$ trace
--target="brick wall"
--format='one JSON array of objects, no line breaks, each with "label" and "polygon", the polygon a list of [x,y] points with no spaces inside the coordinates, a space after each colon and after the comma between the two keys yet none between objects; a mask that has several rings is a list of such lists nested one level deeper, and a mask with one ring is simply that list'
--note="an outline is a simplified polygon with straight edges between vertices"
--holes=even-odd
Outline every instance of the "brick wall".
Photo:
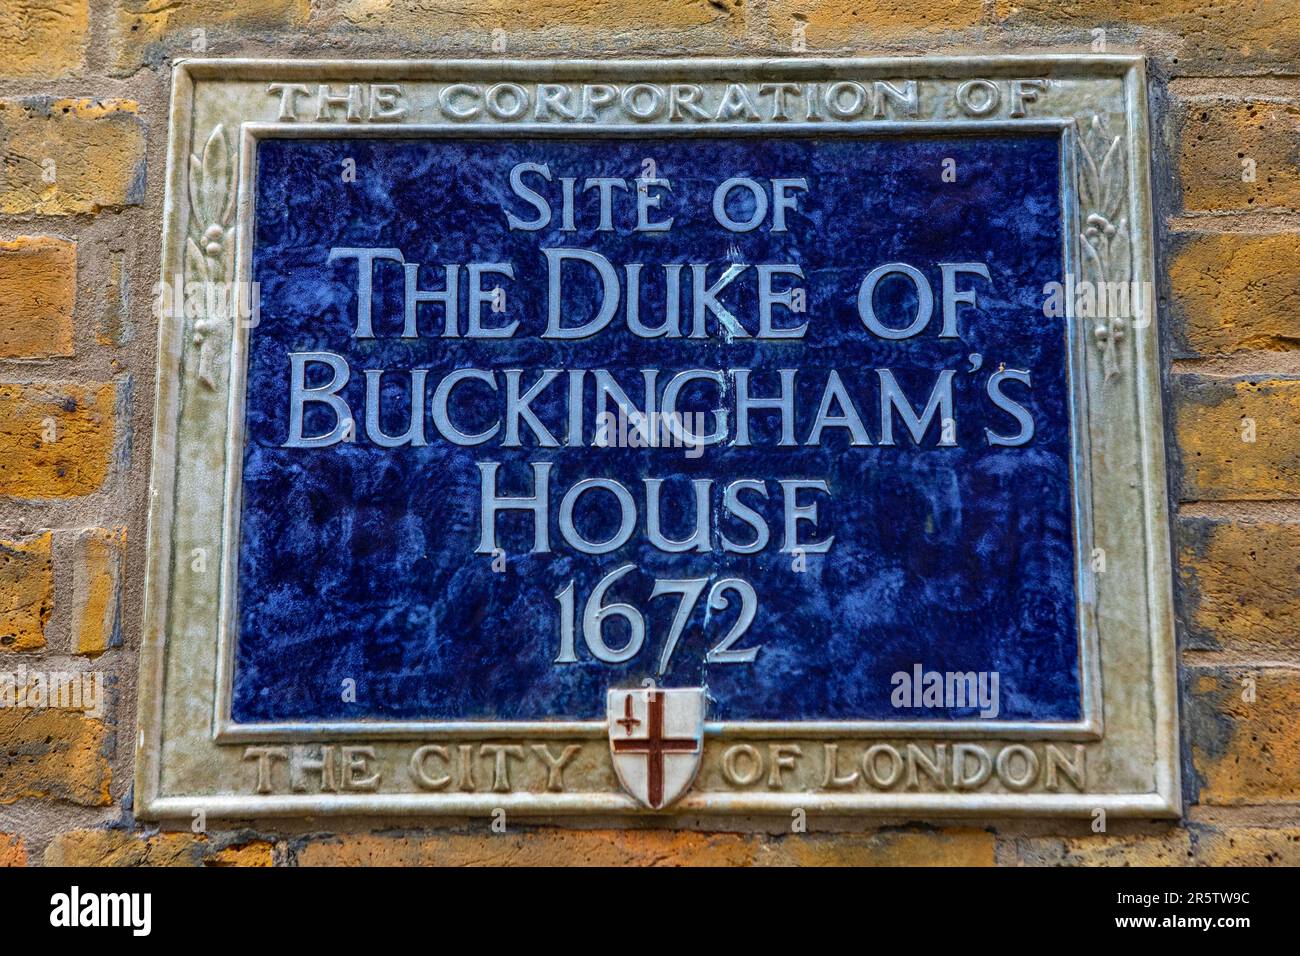
[{"label": "brick wall", "polygon": [[[0,710],[0,864],[311,865],[325,863],[949,863],[953,864],[1300,863],[1300,276],[1300,6],[1291,0],[1208,3],[1203,0],[574,0],[209,0],[0,0],[0,670],[96,670],[107,684],[103,713]],[[856,825],[811,821],[811,834],[788,835],[738,823],[734,832],[679,831],[517,830],[494,837],[483,824],[424,831],[326,832],[303,826],[258,831],[158,832],[132,820],[130,784],[156,328],[149,307],[159,259],[169,61],[181,55],[491,56],[495,30],[506,55],[713,55],[1045,51],[1138,51],[1152,58],[1157,212],[1183,704],[1186,815],[1178,824],[1117,824],[1097,835],[1084,823],[1000,823],[984,826]]]}]

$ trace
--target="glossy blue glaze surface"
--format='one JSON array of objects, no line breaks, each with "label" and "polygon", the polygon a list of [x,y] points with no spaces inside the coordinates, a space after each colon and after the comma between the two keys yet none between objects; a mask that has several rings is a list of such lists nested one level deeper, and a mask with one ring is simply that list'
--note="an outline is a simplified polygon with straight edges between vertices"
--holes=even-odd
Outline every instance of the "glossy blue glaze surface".
[{"label": "glossy blue glaze surface", "polygon": [[[603,718],[605,688],[653,676],[667,686],[709,686],[712,719],[974,719],[974,709],[900,710],[890,704],[895,671],[997,671],[1001,719],[1072,720],[1081,717],[1065,320],[1043,316],[1043,285],[1063,279],[1058,140],[1053,135],[995,135],[903,138],[777,136],[655,139],[264,140],[259,144],[253,272],[261,292],[260,323],[250,331],[238,579],[238,628],[232,713],[237,722],[280,720]],[[316,450],[287,448],[289,353],[316,349],[344,355],[353,373],[342,394],[364,422],[365,369],[386,369],[382,422],[394,434],[409,421],[409,368],[429,368],[428,391],[452,368],[523,369],[525,386],[546,369],[609,369],[639,403],[643,368],[660,368],[659,387],[682,368],[751,369],[754,393],[775,394],[778,368],[797,368],[797,439],[806,440],[830,369],[839,369],[874,444],[852,448],[844,429],[830,429],[820,447],[777,448],[778,415],[752,415],[753,447],[721,445],[690,459],[679,449],[501,447],[499,439],[470,449],[447,444],[428,423],[428,446],[381,449],[365,438]],[[710,263],[710,282],[731,262],[799,264],[808,298],[806,316],[777,312],[779,324],[810,323],[804,340],[760,342],[711,334],[707,340],[633,338],[619,313],[605,331],[583,341],[543,341],[548,292],[542,247],[594,249],[615,263],[646,262],[641,297],[652,323],[663,308],[663,262]],[[375,268],[375,340],[356,340],[357,263],[326,261],[334,246],[394,247],[421,264],[421,288],[442,288],[444,263],[512,262],[504,320],[522,322],[512,339],[441,338],[442,309],[421,307],[421,338],[401,339],[401,266]],[[676,217],[670,232],[635,233],[632,193],[617,195],[614,232],[596,232],[595,192],[579,193],[577,231],[561,233],[559,213],[542,232],[510,231],[503,210],[530,218],[534,210],[509,191],[508,174],[517,162],[546,162],[557,177],[640,176],[649,157],[673,194],[651,218]],[[873,266],[903,260],[924,271],[939,296],[939,262],[987,262],[993,282],[963,276],[980,305],[959,309],[960,338],[939,338],[939,301],[929,329],[907,341],[870,336],[857,315],[857,285]],[[690,478],[714,480],[714,525],[739,542],[752,537],[744,523],[719,514],[722,487],[740,477],[769,480],[770,499],[746,499],[769,520],[773,540],[761,554],[665,554],[646,542],[642,478],[665,478],[665,526],[675,538],[687,532]],[[735,622],[738,604],[707,612],[701,600],[665,675],[656,668],[677,598],[648,598],[655,578],[744,577],[760,595],[756,621],[736,647],[761,647],[753,664],[705,664],[703,658]],[[613,554],[579,555],[557,533],[559,498],[578,479],[617,478],[641,508],[635,535]],[[552,461],[551,554],[530,554],[531,521],[516,513],[498,519],[508,572],[474,552],[479,533],[479,461],[499,461],[505,491],[530,492],[529,461]],[[581,639],[581,603],[604,574],[628,562],[637,566],[609,595],[645,610],[648,634],[643,651],[624,665],[595,661]],[[807,178],[786,233],[724,231],[710,212],[714,186],[740,176]],[[957,447],[940,447],[937,422],[918,445],[895,417],[896,447],[880,447],[878,368],[891,368],[912,402],[922,408],[940,370],[952,368]],[[802,525],[804,538],[835,537],[828,554],[807,554],[805,571],[778,550],[783,535],[779,479],[825,479],[817,526]],[[1016,421],[988,402],[984,383],[999,365],[1031,372],[1032,390],[1012,381],[1004,390],[1032,412],[1037,433],[1024,447],[991,447],[984,429],[1014,435]],[[500,416],[504,394],[466,387],[455,413],[464,432],[486,427]],[[577,663],[556,664],[560,590],[574,580],[578,599]],[[905,281],[887,280],[875,298],[882,319],[901,327],[916,307]],[[606,538],[616,526],[608,498],[593,494],[577,520],[589,539]],[[756,330],[754,269],[722,296],[750,331]],[[532,406],[563,442],[567,395],[560,382]],[[564,295],[575,317],[593,313],[597,286],[576,272]],[[328,409],[308,406],[308,434],[331,428]],[[716,393],[698,389],[692,408],[716,408]],[[942,181],[944,158],[956,160],[957,182]],[[591,437],[593,385],[587,381],[587,435]],[[341,176],[345,158],[356,161],[355,183]],[[348,678],[358,686],[354,703],[341,692]]]}]

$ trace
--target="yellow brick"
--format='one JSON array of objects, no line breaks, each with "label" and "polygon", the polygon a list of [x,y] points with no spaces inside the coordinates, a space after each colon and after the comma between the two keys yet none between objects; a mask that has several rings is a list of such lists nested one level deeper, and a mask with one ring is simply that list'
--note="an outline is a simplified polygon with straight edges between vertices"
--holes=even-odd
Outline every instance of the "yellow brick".
[{"label": "yellow brick", "polygon": [[976,25],[981,18],[982,5],[961,0],[935,0],[923,3],[906,0],[780,0],[771,8],[770,17],[780,42],[793,44],[800,34],[810,48],[843,41],[851,36],[894,37],[915,33],[965,29]]},{"label": "yellow brick", "polygon": [[1020,838],[1016,841],[1018,860],[1022,865],[1039,866],[1157,866],[1162,867],[1191,865],[1195,862],[1192,841],[1188,831],[1180,827],[1171,827],[1149,832],[1113,833],[1090,834],[1085,836]]},{"label": "yellow brick", "polygon": [[1178,561],[1183,613],[1192,647],[1229,649],[1263,656],[1300,651],[1300,523],[1246,522],[1235,520],[1214,521],[1197,519],[1178,522]]},{"label": "yellow brick", "polygon": [[52,99],[46,96],[0,100],[0,142],[3,146],[3,175],[0,179],[0,214],[72,215],[137,204],[143,200],[145,185],[145,134],[136,103],[122,100]]},{"label": "yellow brick", "polygon": [[203,865],[225,867],[270,867],[274,865],[274,848],[271,843],[264,841],[254,841],[245,844],[233,845],[212,852],[203,859]]},{"label": "yellow brick", "polygon": [[437,38],[451,33],[478,32],[487,40],[496,28],[506,31],[507,52],[511,51],[511,31],[574,28],[608,33],[635,30],[697,28],[730,18],[737,24],[743,22],[742,0],[720,0],[722,9],[704,0],[504,0],[447,0],[432,7],[422,0],[340,0],[333,6],[343,24],[368,31],[392,32],[415,38]]},{"label": "yellow brick", "polygon": [[1300,866],[1300,827],[1224,826],[1220,827],[1197,827],[1192,831],[1198,865],[1213,866]]},{"label": "yellow brick", "polygon": [[762,865],[796,866],[995,866],[995,837],[989,832],[972,829],[946,829],[939,831],[885,831],[877,833],[813,834],[790,835],[770,842],[758,858]]},{"label": "yellow brick", "polygon": [[1012,33],[1038,27],[1072,28],[1083,42],[1092,42],[1091,30],[1104,26],[1111,34],[1111,44],[1120,45],[1135,24],[1148,41],[1142,45],[1149,54],[1176,60],[1176,68],[1185,73],[1208,66],[1222,73],[1230,65],[1255,66],[1278,65],[1292,68],[1300,55],[1300,8],[1291,0],[1084,0],[995,0],[996,19]]},{"label": "yellow brick", "polygon": [[0,650],[26,651],[45,646],[45,629],[52,611],[54,582],[51,552],[52,533],[43,533],[12,540],[0,540]]},{"label": "yellow brick", "polygon": [[0,495],[36,500],[53,499],[85,495],[101,487],[109,472],[115,437],[116,388],[111,382],[86,386],[66,384],[0,384]]},{"label": "yellow brick", "polygon": [[73,312],[76,290],[76,243],[50,237],[21,237],[11,241],[0,241],[0,358],[47,358],[73,355]]},{"label": "yellow brick", "polygon": [[107,730],[102,721],[68,709],[0,709],[0,805],[25,798],[50,798],[87,806],[106,806],[110,804],[111,771],[105,756]]},{"label": "yellow brick", "polygon": [[779,837],[751,834],[640,830],[577,831],[551,830],[523,831],[496,836],[480,834],[343,835],[313,840],[298,850],[299,865],[574,866],[830,866],[947,865],[988,866],[994,863],[995,838],[988,832],[961,829],[926,832],[889,831],[863,834],[804,834]]},{"label": "yellow brick", "polygon": [[267,867],[273,864],[273,846],[266,841],[254,841],[220,847],[205,837],[184,833],[136,834],[128,831],[87,829],[62,832],[55,836],[46,850],[43,859],[45,866],[104,867],[123,866],[177,867],[192,866],[234,866]]},{"label": "yellow brick", "polygon": [[1182,467],[1179,491],[1181,500],[1263,500],[1300,498],[1300,412],[1300,380],[1261,378],[1217,380],[1188,375],[1179,377],[1175,389],[1176,439]]},{"label": "yellow brick", "polygon": [[26,849],[23,840],[19,836],[10,834],[0,833],[0,868],[24,867],[27,863]]},{"label": "yellow brick", "polygon": [[85,52],[89,14],[89,0],[0,0],[0,63],[4,63],[4,74],[11,78],[54,78],[76,70],[82,66]]},{"label": "yellow brick", "polygon": [[1300,348],[1300,234],[1293,232],[1260,235],[1232,234],[1183,236],[1170,265],[1170,281],[1180,325],[1178,329],[1188,354],[1200,356],[1223,355],[1249,350],[1284,351]]},{"label": "yellow brick", "polygon": [[1293,827],[1179,825],[1155,831],[1098,834],[1068,837],[1023,837],[1016,840],[1018,861],[1023,865],[1168,867],[1173,866],[1233,866],[1300,865],[1300,829]]},{"label": "yellow brick", "polygon": [[348,835],[313,840],[298,850],[298,865],[315,866],[415,865],[423,866],[732,866],[752,864],[760,841],[753,835],[662,831],[538,830],[502,834],[424,833],[401,836],[372,834]]},{"label": "yellow brick", "polygon": [[72,649],[77,654],[97,655],[120,642],[120,597],[126,530],[90,529],[76,534],[72,546]]},{"label": "yellow brick", "polygon": [[1211,805],[1249,805],[1300,801],[1300,720],[1300,671],[1287,669],[1193,668],[1186,710],[1200,802]]},{"label": "yellow brick", "polygon": [[[1229,100],[1187,102],[1179,149],[1184,209],[1196,211],[1300,210],[1300,170],[1295,159],[1300,146],[1300,107],[1293,103]],[[1254,181],[1243,180],[1246,159],[1254,162]]]},{"label": "yellow brick", "polygon": [[146,64],[157,64],[168,58],[202,55],[205,51],[195,49],[195,30],[202,30],[209,54],[219,47],[218,37],[229,32],[269,32],[305,26],[310,12],[311,0],[224,0],[220,4],[207,0],[122,0],[113,5],[109,29],[113,54],[113,70],[118,73],[129,73]]}]

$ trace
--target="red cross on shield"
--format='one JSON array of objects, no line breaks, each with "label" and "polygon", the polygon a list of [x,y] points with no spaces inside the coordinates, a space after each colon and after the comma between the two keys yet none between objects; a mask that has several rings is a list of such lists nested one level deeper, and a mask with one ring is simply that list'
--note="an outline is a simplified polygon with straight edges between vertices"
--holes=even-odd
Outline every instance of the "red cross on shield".
[{"label": "red cross on shield", "polygon": [[640,689],[610,689],[606,695],[612,758],[616,773],[625,790],[645,806],[657,810],[675,802],[689,789],[699,769],[703,751],[702,743],[705,706],[704,688]]}]

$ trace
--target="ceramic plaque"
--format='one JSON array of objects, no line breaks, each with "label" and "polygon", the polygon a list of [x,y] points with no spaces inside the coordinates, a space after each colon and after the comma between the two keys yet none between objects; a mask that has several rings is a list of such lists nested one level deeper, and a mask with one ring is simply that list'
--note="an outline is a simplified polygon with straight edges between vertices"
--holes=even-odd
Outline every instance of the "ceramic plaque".
[{"label": "ceramic plaque", "polygon": [[639,815],[1163,816],[1178,812],[1172,623],[1142,61],[1121,56],[641,63],[193,61],[176,68],[172,109],[137,792],[141,816],[491,815],[549,818]]}]

